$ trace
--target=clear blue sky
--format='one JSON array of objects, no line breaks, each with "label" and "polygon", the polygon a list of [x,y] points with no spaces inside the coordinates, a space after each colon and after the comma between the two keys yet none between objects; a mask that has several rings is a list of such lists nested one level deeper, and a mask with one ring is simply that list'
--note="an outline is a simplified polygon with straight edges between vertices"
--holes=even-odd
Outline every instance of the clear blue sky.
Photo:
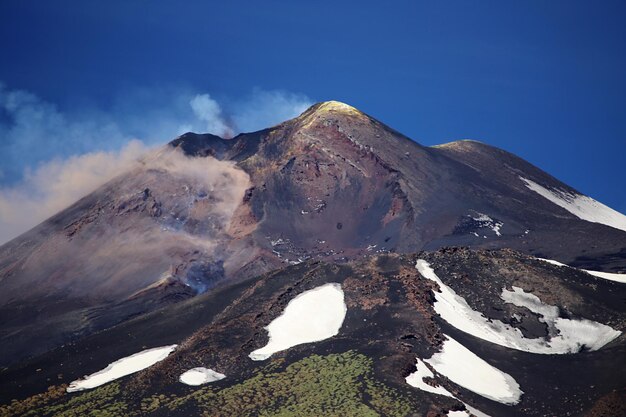
[{"label": "clear blue sky", "polygon": [[66,113],[90,105],[106,110],[127,90],[185,88],[225,100],[244,96],[255,88],[301,93],[315,101],[334,99],[350,103],[426,146],[464,138],[477,139],[515,153],[585,193],[626,213],[626,3],[622,1],[402,1],[388,3],[361,1],[196,1],[4,1],[0,2],[0,81],[9,89],[27,90]]}]

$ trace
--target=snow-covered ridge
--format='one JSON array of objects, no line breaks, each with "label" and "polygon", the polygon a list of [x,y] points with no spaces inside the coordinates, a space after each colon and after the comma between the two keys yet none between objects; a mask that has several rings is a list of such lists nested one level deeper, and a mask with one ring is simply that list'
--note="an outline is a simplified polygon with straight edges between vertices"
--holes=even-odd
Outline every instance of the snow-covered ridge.
[{"label": "snow-covered ridge", "polygon": [[178,346],[176,345],[172,345],[156,348],[148,349],[123,358],[111,363],[104,369],[78,380],[71,382],[66,392],[72,392],[90,389],[103,385],[109,382],[142,370],[147,368],[164,359]]},{"label": "snow-covered ridge", "polygon": [[581,219],[586,221],[604,224],[621,230],[626,231],[626,216],[623,214],[587,196],[556,189],[548,189],[533,181],[520,176],[519,178],[525,183],[526,187],[568,211]]},{"label": "snow-covered ridge", "polygon": [[559,354],[576,353],[585,348],[592,350],[596,350],[618,337],[622,333],[604,324],[584,319],[566,319],[558,317],[558,307],[544,304],[539,298],[516,287],[511,292],[504,287],[501,296],[505,302],[524,307],[537,314],[542,315],[542,319],[548,326],[551,332],[551,338],[525,338],[520,330],[498,320],[489,320],[480,312],[473,310],[462,296],[457,295],[453,289],[444,284],[425,260],[417,260],[416,267],[420,274],[438,284],[440,291],[434,291],[435,298],[434,309],[444,320],[460,330],[479,338],[505,347],[538,354]]},{"label": "snow-covered ridge", "polygon": [[[611,273],[596,271],[581,269],[581,270],[591,275],[608,280],[621,283],[626,283],[626,274]],[[562,267],[569,267],[569,266],[560,262],[553,260],[541,258],[536,258],[538,259],[551,264]]]},{"label": "snow-covered ridge", "polygon": [[266,328],[269,334],[269,341],[267,345],[250,353],[249,357],[253,360],[265,360],[275,353],[297,345],[324,340],[333,336],[337,335],[342,325],[347,311],[347,307],[344,301],[344,294],[340,284],[336,283],[329,283],[301,293],[289,302],[281,316],[273,320]]}]

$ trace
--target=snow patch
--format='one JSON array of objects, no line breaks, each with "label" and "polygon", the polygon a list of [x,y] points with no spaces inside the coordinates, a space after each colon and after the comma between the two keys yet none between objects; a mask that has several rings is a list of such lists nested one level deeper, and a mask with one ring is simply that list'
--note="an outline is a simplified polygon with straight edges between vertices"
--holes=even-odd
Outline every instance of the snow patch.
[{"label": "snow patch", "polygon": [[270,240],[270,243],[272,247],[276,247],[274,246],[285,244],[285,240],[284,242],[282,238],[280,238],[276,240]]},{"label": "snow patch", "polygon": [[510,405],[518,403],[523,393],[514,378],[489,364],[452,338],[446,334],[447,339],[444,343],[441,352],[435,353],[430,359],[424,360],[434,367],[437,372],[445,376],[455,383],[475,393],[498,402]]},{"label": "snow patch", "polygon": [[[491,417],[474,408],[460,400],[443,387],[431,381],[427,384],[424,380],[424,378],[434,378],[434,375],[422,360],[416,357],[416,371],[407,376],[405,379],[409,385],[424,391],[436,394],[447,396],[458,400],[463,403],[469,412],[478,417]],[[447,414],[454,416],[454,415],[469,416],[468,411],[454,411]],[[449,414],[451,413],[462,413],[460,414]]]},{"label": "snow patch", "polygon": [[434,386],[424,382],[424,378],[434,378],[434,375],[426,365],[425,363],[418,358],[416,358],[416,371],[412,373],[405,378],[406,381],[409,385],[424,391],[455,398],[450,392],[443,387],[438,385]]},{"label": "snow patch", "polygon": [[266,328],[269,334],[269,341],[267,345],[250,353],[249,357],[253,360],[265,360],[275,353],[300,344],[320,341],[337,335],[343,323],[347,310],[341,285],[337,283],[329,283],[302,293],[290,301],[281,316],[272,321]]},{"label": "snow patch", "polygon": [[502,291],[501,298],[507,303],[513,304],[520,307],[524,307],[537,314],[541,315],[544,318],[539,320],[548,323],[553,323],[558,318],[559,312],[559,307],[544,304],[537,296],[518,287],[513,286],[513,291],[509,291],[505,287]]},{"label": "snow patch", "polygon": [[465,407],[469,410],[470,413],[477,417],[492,417],[471,406],[466,403],[464,403]]},{"label": "snow patch", "polygon": [[445,415],[448,417],[468,417],[469,415],[469,413],[468,412],[463,410],[464,411],[450,411]]},{"label": "snow patch", "polygon": [[540,258],[536,258],[538,259],[545,262],[558,266],[563,267],[568,265],[562,263],[555,260],[546,259]]},{"label": "snow patch", "polygon": [[513,291],[503,289],[501,296],[504,301],[520,307],[524,307],[537,314],[543,316],[539,320],[547,324],[549,329],[558,334],[550,339],[549,348],[557,353],[575,353],[585,348],[594,351],[599,349],[619,336],[622,333],[606,325],[586,319],[574,320],[559,317],[559,307],[546,305],[537,296],[513,285]]},{"label": "snow patch", "polygon": [[[626,283],[626,274],[612,273],[603,272],[590,270],[581,269],[581,270],[591,275],[604,279],[616,282],[622,283]],[[568,265],[562,263],[554,260],[547,259],[541,258],[536,258],[545,262],[558,266],[563,267],[568,267]]]},{"label": "snow patch", "polygon": [[202,367],[197,367],[189,370],[180,375],[179,381],[187,385],[196,386],[220,380],[226,378],[226,375],[220,373],[213,370]]},{"label": "snow patch", "polygon": [[474,336],[505,347],[538,354],[563,354],[579,352],[583,347],[592,350],[597,350],[620,335],[622,333],[603,324],[584,319],[578,320],[565,319],[558,317],[558,307],[544,304],[539,298],[516,287],[511,291],[503,289],[501,297],[504,301],[518,306],[525,307],[535,313],[543,315],[543,320],[551,330],[551,338],[525,338],[520,330],[498,320],[489,320],[480,312],[473,310],[468,304],[464,298],[456,294],[454,290],[443,283],[425,260],[417,260],[416,267],[422,276],[437,283],[440,289],[439,293],[434,291],[435,299],[434,308],[441,318],[456,328]]},{"label": "snow patch", "polygon": [[596,223],[600,223],[621,230],[626,231],[626,216],[623,214],[587,196],[567,191],[556,189],[548,189],[530,180],[520,176],[519,178],[525,183],[526,187],[583,220]]},{"label": "snow patch", "polygon": [[452,411],[448,412],[447,416],[450,417],[470,417],[470,415],[473,415],[477,417],[490,417],[490,416],[472,407],[465,403],[464,404],[468,411]]},{"label": "snow patch", "polygon": [[586,272],[591,275],[616,282],[622,283],[626,283],[626,274],[610,273],[597,271],[587,270],[583,270]]},{"label": "snow patch", "polygon": [[66,392],[74,392],[94,388],[120,378],[145,369],[166,358],[178,345],[173,345],[148,349],[115,361],[102,370],[78,380],[71,382]]}]

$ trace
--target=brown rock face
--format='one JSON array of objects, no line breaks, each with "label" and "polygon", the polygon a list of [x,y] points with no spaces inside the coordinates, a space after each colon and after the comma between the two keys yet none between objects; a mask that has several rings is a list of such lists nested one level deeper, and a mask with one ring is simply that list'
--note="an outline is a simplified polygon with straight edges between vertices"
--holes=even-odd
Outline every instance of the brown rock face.
[{"label": "brown rock face", "polygon": [[[626,232],[605,225],[583,221],[527,188],[520,177],[528,178],[550,188],[575,191],[532,165],[504,151],[474,141],[461,141],[435,147],[423,147],[372,118],[343,103],[327,102],[315,105],[300,116],[273,128],[224,140],[208,135],[187,134],[171,143],[191,155],[215,155],[219,158],[236,161],[238,166],[249,174],[253,185],[246,195],[244,206],[249,206],[244,219],[258,222],[251,234],[255,246],[264,249],[263,254],[273,254],[286,264],[313,258],[352,258],[363,254],[387,252],[409,252],[451,245],[491,248],[507,247],[595,269],[622,270],[626,268]],[[489,220],[478,220],[485,214]]]}]

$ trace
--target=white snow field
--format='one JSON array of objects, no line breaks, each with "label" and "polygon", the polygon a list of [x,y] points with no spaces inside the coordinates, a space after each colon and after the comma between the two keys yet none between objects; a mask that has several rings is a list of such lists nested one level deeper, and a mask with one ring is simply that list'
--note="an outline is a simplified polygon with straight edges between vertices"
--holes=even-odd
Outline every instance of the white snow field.
[{"label": "white snow field", "polygon": [[626,231],[626,216],[623,214],[587,196],[564,191],[557,189],[548,189],[530,180],[520,176],[519,178],[525,183],[526,187],[568,211],[581,219],[591,222],[604,224],[620,230]]},{"label": "white snow field", "polygon": [[517,404],[520,400],[522,392],[518,383],[509,375],[492,366],[446,334],[447,339],[444,343],[441,351],[425,361],[434,367],[437,372],[445,376],[455,383],[486,398],[506,404]]},{"label": "white snow field", "polygon": [[226,375],[222,374],[211,369],[206,368],[202,367],[197,367],[189,370],[180,375],[179,380],[182,383],[192,386],[196,386],[220,380],[226,378]]},{"label": "white snow field", "polygon": [[71,382],[66,392],[73,392],[80,391],[97,387],[119,378],[129,375],[147,368],[164,359],[178,346],[176,345],[171,345],[167,346],[148,349],[115,361],[102,370],[78,380]]},{"label": "white snow field", "polygon": [[[626,283],[626,274],[611,273],[596,271],[582,269],[580,270],[592,275],[604,279],[616,282],[622,283]],[[536,258],[538,259],[551,264],[562,267],[569,267],[569,266],[560,262],[553,260],[541,258]]]},{"label": "white snow field", "polygon": [[347,310],[341,285],[337,283],[329,283],[304,292],[290,301],[281,316],[273,320],[266,328],[269,334],[269,341],[267,345],[250,353],[249,357],[253,360],[265,360],[275,353],[287,349],[296,345],[324,340],[337,334],[343,323]]},{"label": "white snow field", "polygon": [[563,354],[579,352],[583,346],[591,350],[597,350],[620,335],[622,333],[603,324],[584,319],[570,319],[558,318],[558,307],[545,305],[535,296],[529,293],[523,295],[516,290],[510,291],[503,289],[501,296],[504,301],[527,308],[537,314],[543,314],[543,320],[553,332],[553,336],[549,339],[543,338],[525,338],[520,330],[498,320],[489,320],[480,312],[474,310],[469,306],[464,298],[456,294],[454,290],[443,283],[425,260],[417,260],[416,267],[422,276],[439,284],[440,292],[434,291],[435,298],[434,309],[443,319],[455,327],[474,336],[505,347],[538,354]]}]

